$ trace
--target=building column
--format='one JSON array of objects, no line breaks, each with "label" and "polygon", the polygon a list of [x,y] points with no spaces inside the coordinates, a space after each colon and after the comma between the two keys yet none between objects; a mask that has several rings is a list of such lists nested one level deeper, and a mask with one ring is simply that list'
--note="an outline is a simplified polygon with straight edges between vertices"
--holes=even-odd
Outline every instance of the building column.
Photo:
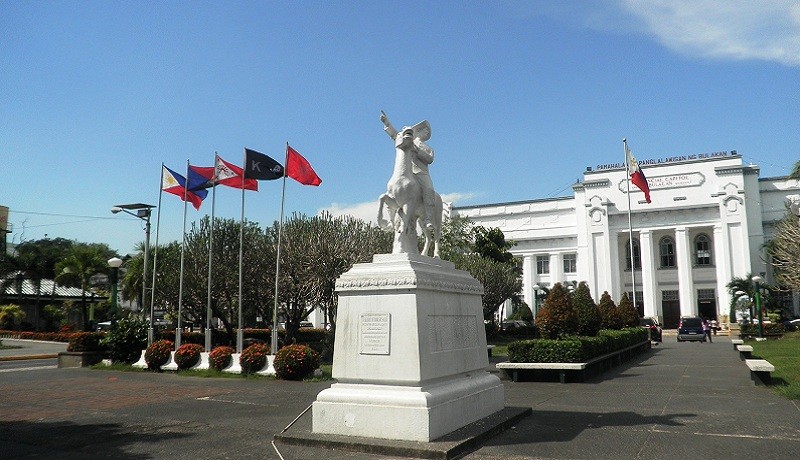
[{"label": "building column", "polygon": [[694,287],[692,276],[692,254],[687,227],[680,227],[675,229],[676,242],[675,246],[679,285],[679,295],[681,315],[696,316],[698,312],[695,296]]},{"label": "building column", "polygon": [[534,295],[532,286],[536,284],[535,279],[535,271],[534,256],[530,255],[525,255],[523,258],[523,299],[533,313],[534,305]]},{"label": "building column", "polygon": [[731,298],[727,288],[727,284],[731,279],[731,268],[729,262],[730,258],[727,256],[727,252],[722,225],[718,224],[713,226],[713,246],[714,262],[716,271],[717,297],[718,301],[717,310],[718,316],[724,316],[729,317],[729,321],[736,318],[730,318],[730,306]]},{"label": "building column", "polygon": [[558,282],[563,282],[564,280],[562,257],[561,253],[551,253],[550,256],[550,273],[552,285],[551,286]]},{"label": "building column", "polygon": [[655,263],[653,259],[652,234],[651,230],[640,230],[639,235],[642,282],[642,291],[644,306],[644,312],[645,316],[659,317],[660,321],[663,321],[660,307],[657,303],[655,280]]}]

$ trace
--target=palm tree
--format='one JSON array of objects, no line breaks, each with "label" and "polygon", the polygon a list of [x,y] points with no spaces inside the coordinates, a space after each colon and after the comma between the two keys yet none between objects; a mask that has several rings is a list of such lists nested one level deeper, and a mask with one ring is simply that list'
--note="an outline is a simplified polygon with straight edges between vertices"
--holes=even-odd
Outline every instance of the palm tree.
[{"label": "palm tree", "polygon": [[66,257],[56,265],[56,270],[59,274],[56,278],[59,282],[69,286],[80,287],[82,291],[81,300],[81,308],[84,326],[84,330],[89,330],[88,312],[86,302],[86,292],[90,286],[90,278],[95,274],[108,272],[107,260],[117,255],[104,244],[77,244],[70,249]]},{"label": "palm tree", "polygon": [[800,180],[800,161],[796,161],[789,175],[789,179],[793,179]]}]

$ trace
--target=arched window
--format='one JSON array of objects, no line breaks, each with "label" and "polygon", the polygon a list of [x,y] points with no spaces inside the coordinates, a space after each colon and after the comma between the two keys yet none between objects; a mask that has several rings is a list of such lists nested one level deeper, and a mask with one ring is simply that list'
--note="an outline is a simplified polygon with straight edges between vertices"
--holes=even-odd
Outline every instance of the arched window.
[{"label": "arched window", "polygon": [[695,265],[700,266],[710,266],[712,263],[710,238],[704,234],[699,234],[695,239]]},{"label": "arched window", "polygon": [[[637,269],[641,269],[640,246],[638,239],[633,239],[633,248],[635,268]],[[626,243],[625,247],[626,269],[629,270],[631,269],[631,254],[630,239]]]},{"label": "arched window", "polygon": [[674,240],[670,237],[662,237],[659,244],[660,254],[660,266],[663,268],[672,267],[676,267],[675,247]]}]

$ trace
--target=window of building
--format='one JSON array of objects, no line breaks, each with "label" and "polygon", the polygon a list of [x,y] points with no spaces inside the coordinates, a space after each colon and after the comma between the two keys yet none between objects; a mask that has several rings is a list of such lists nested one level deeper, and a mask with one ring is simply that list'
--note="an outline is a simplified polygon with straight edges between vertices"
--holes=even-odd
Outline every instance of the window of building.
[{"label": "window of building", "polygon": [[577,254],[563,254],[563,273],[577,273]]},{"label": "window of building", "polygon": [[675,301],[679,300],[679,291],[677,290],[666,290],[662,291],[662,300],[665,301]]},{"label": "window of building", "polygon": [[550,273],[549,264],[549,256],[545,255],[546,256],[536,256],[536,260],[537,274],[541,275]]},{"label": "window of building", "polygon": [[[641,268],[641,262],[639,241],[637,239],[633,239],[633,250],[635,267],[637,270]],[[626,267],[627,271],[631,269],[631,252],[630,239],[625,246]]]},{"label": "window of building", "polygon": [[660,247],[660,266],[663,268],[671,268],[676,266],[675,247],[674,240],[670,237],[665,237],[660,240],[659,249]]},{"label": "window of building", "polygon": [[712,264],[710,244],[710,240],[708,236],[704,234],[699,234],[695,239],[695,265],[700,266],[709,266]]},{"label": "window of building", "polygon": [[716,300],[715,291],[715,289],[699,289],[697,290],[698,296],[698,300]]}]

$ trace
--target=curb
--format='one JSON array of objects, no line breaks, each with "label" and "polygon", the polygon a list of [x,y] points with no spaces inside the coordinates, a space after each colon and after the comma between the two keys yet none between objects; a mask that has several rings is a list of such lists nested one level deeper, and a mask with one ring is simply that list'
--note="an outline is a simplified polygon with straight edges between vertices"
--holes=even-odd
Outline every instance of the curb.
[{"label": "curb", "polygon": [[0,357],[0,362],[5,361],[18,361],[25,360],[48,359],[53,359],[58,358],[58,354],[47,354],[45,355],[40,355],[18,356],[14,356]]}]

